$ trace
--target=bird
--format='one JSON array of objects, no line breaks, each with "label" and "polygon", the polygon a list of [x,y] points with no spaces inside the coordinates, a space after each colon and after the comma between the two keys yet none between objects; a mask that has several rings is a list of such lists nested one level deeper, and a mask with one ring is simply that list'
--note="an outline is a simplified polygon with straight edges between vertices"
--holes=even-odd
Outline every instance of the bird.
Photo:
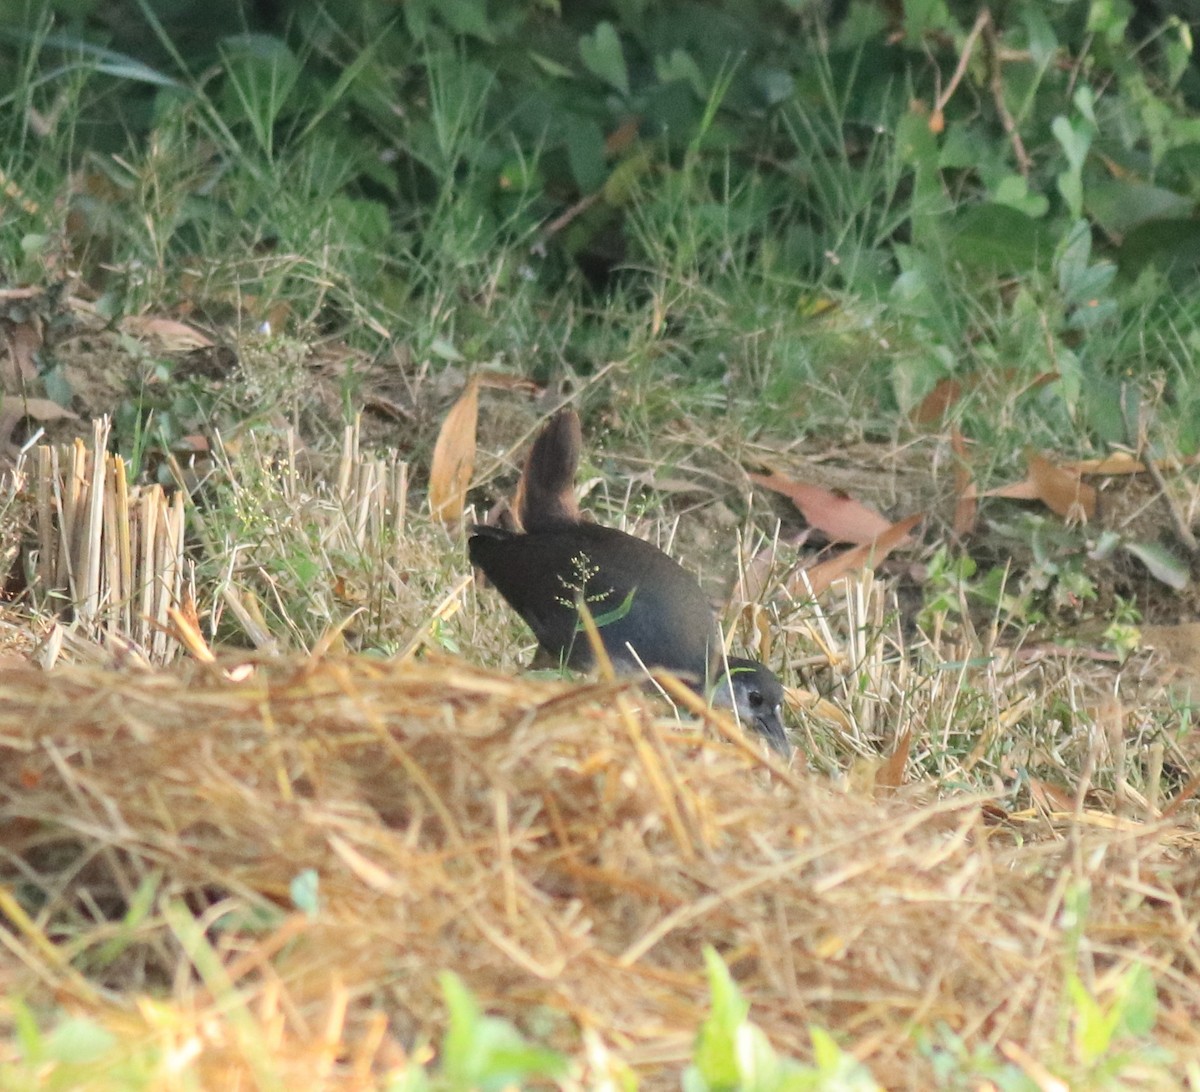
[{"label": "bird", "polygon": [[695,577],[657,547],[623,531],[584,520],[575,497],[574,482],[583,440],[578,414],[569,407],[551,417],[531,446],[517,491],[516,514],[523,531],[487,525],[474,525],[468,543],[469,557],[534,632],[542,659],[583,672],[595,668],[595,656],[580,619],[580,602],[594,618],[604,650],[616,671],[631,674],[654,668],[668,669],[718,705],[734,709],[741,723],[765,739],[781,756],[790,757],[791,748],[782,720],[783,686],[773,672],[757,661],[724,656],[721,635],[707,598]]}]

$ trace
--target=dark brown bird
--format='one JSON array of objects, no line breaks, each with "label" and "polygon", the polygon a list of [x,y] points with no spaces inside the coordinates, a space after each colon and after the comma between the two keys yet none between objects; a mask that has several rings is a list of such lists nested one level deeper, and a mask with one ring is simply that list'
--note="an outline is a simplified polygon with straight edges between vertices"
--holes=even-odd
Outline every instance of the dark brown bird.
[{"label": "dark brown bird", "polygon": [[706,596],[695,578],[658,548],[625,532],[583,521],[574,494],[574,481],[582,444],[580,422],[574,410],[563,409],[546,424],[530,450],[517,493],[517,515],[525,533],[477,525],[468,544],[471,559],[532,629],[542,651],[555,662],[584,672],[594,666],[594,656],[578,614],[581,600],[595,620],[606,654],[618,671],[632,673],[651,668],[667,668],[712,697],[713,703],[734,708],[739,718],[786,757],[791,750],[782,721],[783,688],[775,674],[754,660],[723,657],[719,630]]}]

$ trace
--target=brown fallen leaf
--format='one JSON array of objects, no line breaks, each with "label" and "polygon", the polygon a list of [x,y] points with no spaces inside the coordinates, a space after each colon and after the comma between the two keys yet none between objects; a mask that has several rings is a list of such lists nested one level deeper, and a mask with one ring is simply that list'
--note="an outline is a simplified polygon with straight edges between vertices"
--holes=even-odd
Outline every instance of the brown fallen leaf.
[{"label": "brown fallen leaf", "polygon": [[154,339],[171,351],[213,347],[212,340],[195,327],[177,320],[160,316],[139,315],[125,317],[120,324],[122,331],[131,336],[144,339]]},{"label": "brown fallen leaf", "polygon": [[2,412],[6,417],[11,413],[13,421],[28,418],[44,423],[65,419],[78,419],[78,415],[71,410],[49,399],[43,398],[23,398],[13,395],[3,397],[4,408]]},{"label": "brown fallen leaf", "polygon": [[887,530],[870,543],[854,547],[793,577],[787,584],[793,595],[802,596],[806,594],[804,580],[805,575],[814,596],[819,596],[837,580],[861,568],[873,567],[883,560],[891,551],[907,540],[909,533],[924,517],[924,513],[918,513],[889,526]]},{"label": "brown fallen leaf", "polygon": [[1075,810],[1075,800],[1073,794],[1066,789],[1040,778],[1030,777],[1028,781],[1032,800],[1036,805],[1050,812],[1071,812]]},{"label": "brown fallen leaf", "polygon": [[474,470],[478,413],[479,381],[473,376],[468,382],[464,391],[447,415],[439,432],[431,462],[429,490],[431,516],[449,527],[458,524],[465,508],[467,488]]},{"label": "brown fallen leaf", "polygon": [[911,748],[912,737],[911,730],[905,729],[897,739],[893,751],[875,771],[875,787],[877,796],[887,796],[904,785],[906,767]]},{"label": "brown fallen leaf", "polygon": [[1042,455],[1030,451],[1027,455],[1028,475],[1024,480],[987,491],[983,496],[1040,501],[1063,519],[1085,523],[1095,517],[1097,496],[1095,488],[1082,481],[1080,473],[1065,466],[1058,466]]},{"label": "brown fallen leaf", "polygon": [[868,544],[889,530],[892,524],[875,510],[849,497],[809,483],[795,481],[782,474],[774,473],[769,475],[749,474],[751,480],[792,500],[808,523],[828,536],[831,541],[860,545]]},{"label": "brown fallen leaf", "polygon": [[1016,387],[1022,377],[1016,368],[1007,368],[998,373],[972,373],[959,377],[946,377],[939,381],[910,414],[911,423],[920,426],[938,425],[943,421],[951,408],[960,401],[964,393],[980,388],[985,380],[991,387],[998,383],[1004,387],[1015,387],[1006,396],[1012,400],[1061,378],[1058,372],[1041,373],[1022,386]]},{"label": "brown fallen leaf", "polygon": [[[738,578],[737,585],[737,597],[744,601],[752,603],[758,602],[766,591],[768,580],[778,560],[778,552],[774,544],[768,544],[761,549],[744,567]],[[797,550],[803,547],[812,532],[807,529],[795,538],[788,541],[788,545]]]},{"label": "brown fallen leaf", "polygon": [[[1063,463],[1062,468],[1084,475],[1119,476],[1143,473],[1148,469],[1146,463],[1125,452],[1119,452],[1101,459],[1081,460]],[[1153,466],[1165,473],[1174,473],[1186,468],[1200,464],[1200,453],[1183,457],[1176,455],[1169,456],[1153,461]]]},{"label": "brown fallen leaf", "polygon": [[0,288],[0,303],[16,300],[26,300],[35,298],[44,293],[45,289],[41,287],[26,286],[22,287],[10,287]]},{"label": "brown fallen leaf", "polygon": [[1031,479],[1027,478],[1017,482],[987,490],[982,493],[982,497],[1024,500],[1040,500],[1037,485]]},{"label": "brown fallen leaf", "polygon": [[641,119],[640,115],[632,115],[624,119],[620,125],[606,136],[604,144],[605,155],[609,158],[619,155],[629,148],[634,142],[638,136]]},{"label": "brown fallen leaf", "polygon": [[17,456],[16,446],[12,440],[13,431],[19,422],[27,418],[43,423],[66,419],[78,419],[78,415],[48,399],[40,398],[20,398],[14,395],[8,395],[0,399],[0,460],[9,461]]},{"label": "brown fallen leaf", "polygon": [[22,383],[35,380],[38,372],[36,356],[43,344],[42,322],[35,314],[29,321],[17,323],[4,323],[2,327],[10,364],[0,366],[0,382],[5,390],[17,389]]},{"label": "brown fallen leaf", "polygon": [[1039,498],[1048,507],[1063,519],[1079,522],[1087,522],[1095,517],[1097,496],[1095,488],[1083,482],[1079,474],[1058,466],[1040,454],[1030,452],[1027,456],[1030,479],[1036,484]]},{"label": "brown fallen leaf", "polygon": [[1082,475],[1121,476],[1146,472],[1146,465],[1126,452],[1118,452],[1101,459],[1081,460],[1064,463],[1063,468]]},{"label": "brown fallen leaf", "polygon": [[946,377],[939,381],[910,414],[910,420],[917,425],[934,425],[940,423],[945,417],[949,409],[960,400],[963,392],[963,383],[954,377]]},{"label": "brown fallen leaf", "polygon": [[194,602],[189,595],[177,606],[168,606],[167,611],[171,624],[172,635],[179,641],[195,660],[202,663],[215,663],[215,657],[203,636]]},{"label": "brown fallen leaf", "polygon": [[482,388],[511,391],[531,395],[538,395],[544,390],[544,386],[525,376],[517,375],[492,369],[485,369],[476,374]]}]

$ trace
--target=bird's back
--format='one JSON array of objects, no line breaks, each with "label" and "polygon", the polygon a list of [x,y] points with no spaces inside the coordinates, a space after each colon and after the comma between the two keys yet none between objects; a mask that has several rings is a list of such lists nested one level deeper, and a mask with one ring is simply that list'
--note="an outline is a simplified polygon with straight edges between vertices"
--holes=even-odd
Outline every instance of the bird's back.
[{"label": "bird's back", "polygon": [[593,656],[580,623],[576,603],[582,597],[599,628],[606,651],[617,668],[631,671],[639,666],[662,667],[703,681],[718,641],[711,608],[696,579],[655,546],[615,529],[584,522],[519,535],[493,528],[478,528],[469,543],[470,557],[532,629],[542,648],[553,658],[581,670],[592,666]]}]

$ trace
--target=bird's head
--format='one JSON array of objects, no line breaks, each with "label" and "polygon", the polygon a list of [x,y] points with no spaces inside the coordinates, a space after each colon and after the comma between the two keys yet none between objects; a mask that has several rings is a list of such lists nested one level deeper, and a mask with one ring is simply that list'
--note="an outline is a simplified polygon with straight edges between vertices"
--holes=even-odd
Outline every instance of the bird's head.
[{"label": "bird's head", "polygon": [[790,757],[792,749],[782,719],[784,696],[783,686],[777,676],[761,663],[749,659],[729,658],[722,668],[713,693],[713,704],[733,709],[744,726],[762,737],[784,758]]}]

